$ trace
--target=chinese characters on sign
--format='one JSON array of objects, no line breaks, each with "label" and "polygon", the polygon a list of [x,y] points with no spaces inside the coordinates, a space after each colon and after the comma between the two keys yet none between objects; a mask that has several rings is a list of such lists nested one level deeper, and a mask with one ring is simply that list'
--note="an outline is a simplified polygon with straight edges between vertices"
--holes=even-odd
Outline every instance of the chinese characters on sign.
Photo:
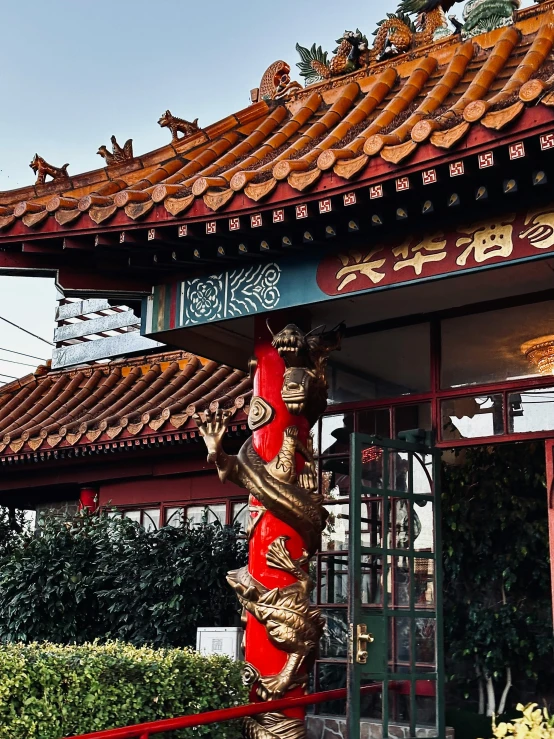
[{"label": "chinese characters on sign", "polygon": [[380,286],[476,268],[509,260],[531,257],[539,251],[554,248],[554,210],[542,208],[523,215],[509,214],[494,220],[481,221],[465,226],[461,226],[448,234],[438,231],[420,236],[409,236],[398,245],[373,246],[365,250],[360,248],[328,257],[319,265],[317,273],[318,287],[328,295],[338,295],[370,289],[374,286]]}]

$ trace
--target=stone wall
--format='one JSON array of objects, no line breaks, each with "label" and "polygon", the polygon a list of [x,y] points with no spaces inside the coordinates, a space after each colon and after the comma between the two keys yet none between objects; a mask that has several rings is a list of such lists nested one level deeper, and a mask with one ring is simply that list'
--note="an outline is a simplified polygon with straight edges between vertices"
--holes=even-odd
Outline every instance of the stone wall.
[{"label": "stone wall", "polygon": [[[307,720],[308,732],[308,739],[347,739],[346,728],[346,722],[344,718],[321,715],[319,716],[308,716]],[[383,739],[382,726],[379,722],[368,721],[361,721],[361,739]],[[397,739],[410,739],[410,731],[408,726],[400,724],[389,727],[389,737]],[[425,739],[436,736],[436,729],[418,729],[416,736]],[[454,729],[446,728],[446,739],[454,739]]]}]

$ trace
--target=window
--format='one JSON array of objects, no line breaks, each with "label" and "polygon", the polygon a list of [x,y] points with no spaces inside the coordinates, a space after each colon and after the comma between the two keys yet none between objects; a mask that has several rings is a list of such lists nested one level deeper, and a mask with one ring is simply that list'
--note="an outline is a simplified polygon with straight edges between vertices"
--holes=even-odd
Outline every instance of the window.
[{"label": "window", "polygon": [[545,301],[539,303],[449,319],[442,322],[442,368],[441,387],[448,388],[507,381],[538,376],[538,371],[526,358],[520,349],[524,343],[543,335],[551,334],[554,321],[554,301]]},{"label": "window", "polygon": [[176,505],[166,506],[162,504],[158,506],[150,506],[142,508],[125,508],[108,510],[108,517],[122,517],[135,522],[144,527],[146,531],[154,531],[159,529],[161,525],[179,528],[186,519],[193,525],[201,525],[205,520],[208,524],[218,522],[222,525],[232,525],[238,521],[241,528],[241,534],[245,534],[248,517],[248,502],[243,499],[239,501],[216,502],[191,505]]},{"label": "window", "polygon": [[430,326],[427,322],[413,326],[410,326],[347,338],[343,340],[341,352],[330,358],[328,374],[330,404],[335,404],[402,396],[429,391],[431,373]]}]

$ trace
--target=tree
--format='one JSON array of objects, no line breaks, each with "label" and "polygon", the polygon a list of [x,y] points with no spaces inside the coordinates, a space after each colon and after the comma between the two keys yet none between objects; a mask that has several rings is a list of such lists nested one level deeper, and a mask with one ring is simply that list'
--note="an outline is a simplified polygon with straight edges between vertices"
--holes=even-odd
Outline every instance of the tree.
[{"label": "tree", "polygon": [[544,688],[538,678],[542,669],[551,670],[553,648],[547,513],[544,448],[541,443],[472,448],[462,452],[466,459],[458,458],[458,464],[444,468],[443,495],[443,531],[445,599],[445,631],[446,651],[451,677],[465,690],[477,684],[480,713],[504,713],[513,684],[540,692]]},{"label": "tree", "polygon": [[47,640],[58,643],[81,643],[98,639],[120,639],[136,645],[149,644],[158,647],[195,645],[196,627],[202,626],[232,625],[237,617],[236,599],[224,580],[227,570],[241,566],[246,560],[246,546],[235,529],[212,524],[192,525],[149,532],[129,520],[110,518],[105,515],[81,515],[68,522],[46,518],[39,536],[23,535],[14,550],[0,565],[0,640],[29,642]]},{"label": "tree", "polygon": [[19,535],[25,530],[27,526],[25,518],[25,512],[12,508],[0,507],[0,560],[10,554],[16,544]]}]

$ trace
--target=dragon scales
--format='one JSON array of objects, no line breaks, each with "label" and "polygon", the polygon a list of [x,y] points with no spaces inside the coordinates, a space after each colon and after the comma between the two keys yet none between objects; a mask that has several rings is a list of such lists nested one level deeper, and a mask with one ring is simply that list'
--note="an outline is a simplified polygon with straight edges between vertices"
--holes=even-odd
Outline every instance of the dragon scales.
[{"label": "dragon scales", "polygon": [[[220,409],[197,414],[196,421],[208,450],[208,462],[215,464],[222,482],[230,481],[249,492],[249,566],[228,574],[228,582],[237,594],[246,628],[244,645],[246,661],[245,678],[253,701],[268,701],[300,695],[306,690],[308,677],[324,627],[322,615],[309,601],[314,584],[306,567],[319,545],[327,516],[318,487],[310,430],[327,406],[326,362],[331,352],[340,346],[342,326],[330,332],[306,333],[290,323],[280,332],[271,336],[264,328],[265,337],[257,341],[253,365],[255,395],[250,405],[249,425],[254,434],[235,457],[226,455],[222,442],[233,412]],[[250,739],[304,739],[306,734],[303,710],[297,709],[284,713],[270,713],[244,720],[244,736]]]}]

